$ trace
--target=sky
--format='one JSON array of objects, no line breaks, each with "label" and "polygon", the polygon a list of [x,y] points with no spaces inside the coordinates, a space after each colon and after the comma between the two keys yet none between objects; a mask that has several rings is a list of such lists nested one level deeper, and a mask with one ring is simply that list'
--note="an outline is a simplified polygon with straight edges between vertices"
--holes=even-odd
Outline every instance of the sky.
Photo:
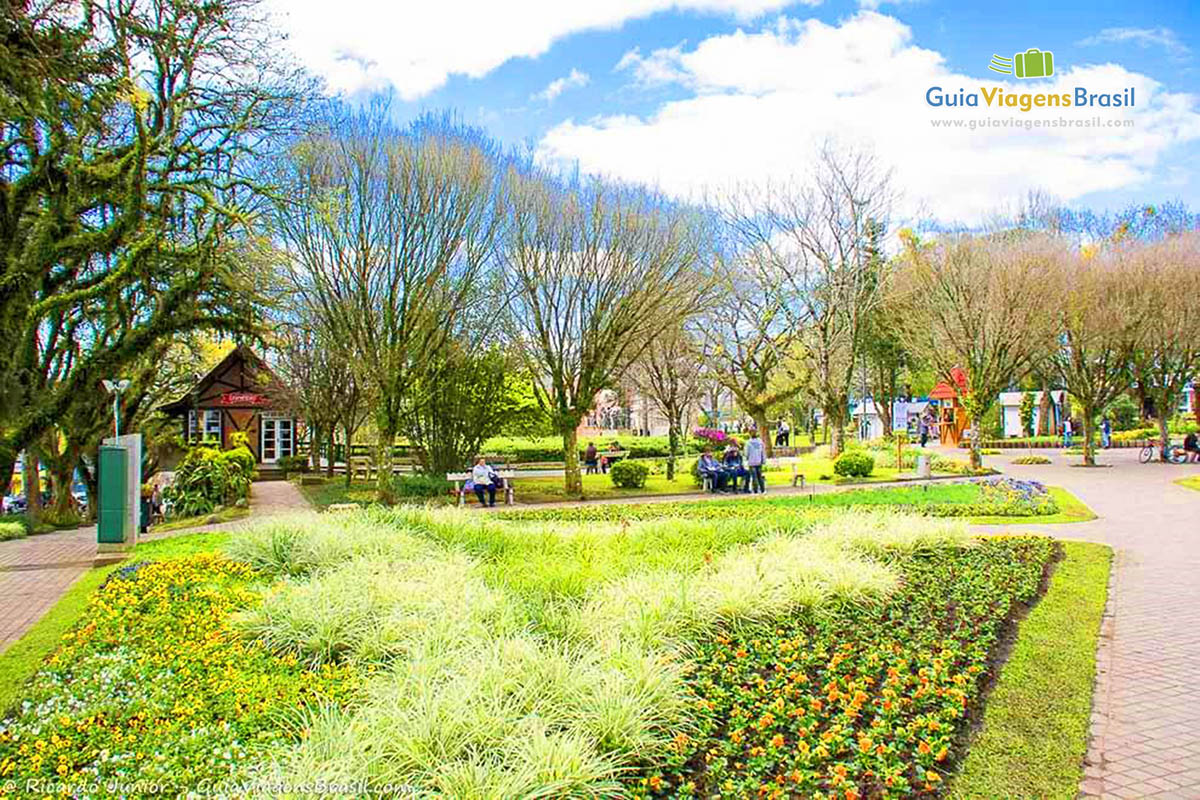
[{"label": "sky", "polygon": [[[1033,190],[1073,207],[1112,211],[1130,204],[1180,200],[1200,210],[1200,3],[1063,0],[970,4],[945,0],[835,2],[767,0],[401,0],[269,0],[297,58],[325,81],[326,91],[358,102],[376,93],[391,93],[398,120],[447,109],[511,146],[530,147],[542,163],[652,185],[680,198],[761,181],[803,180],[821,143],[871,151],[893,174],[900,197],[897,217],[972,225],[1014,208]],[[1012,75],[1014,56],[1032,49],[1053,53],[1053,76],[1041,79]],[[942,95],[974,96],[979,106],[930,105]],[[1034,107],[1037,95],[1072,98],[1071,107]],[[1029,95],[1030,110],[1000,105],[1004,95]],[[995,55],[1009,74],[990,71]]]}]

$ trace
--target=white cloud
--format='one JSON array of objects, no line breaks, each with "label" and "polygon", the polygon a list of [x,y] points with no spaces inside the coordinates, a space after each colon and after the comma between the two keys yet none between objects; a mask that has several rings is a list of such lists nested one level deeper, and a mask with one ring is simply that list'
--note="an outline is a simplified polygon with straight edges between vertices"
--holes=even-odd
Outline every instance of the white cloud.
[{"label": "white cloud", "polygon": [[628,21],[671,10],[718,14],[746,21],[789,4],[788,0],[606,0],[602,2],[564,2],[560,0],[510,0],[506,2],[480,2],[476,0],[442,0],[438,2],[381,3],[376,0],[340,0],[333,5],[323,0],[268,0],[299,59],[324,79],[332,92],[353,92],[394,86],[401,98],[413,100],[442,86],[452,74],[479,78],[514,57],[536,57],[547,51],[556,40],[581,31],[617,28]]},{"label": "white cloud", "polygon": [[1176,34],[1169,28],[1161,27],[1152,29],[1136,28],[1110,28],[1102,30],[1097,34],[1086,38],[1077,43],[1081,46],[1091,46],[1122,43],[1134,43],[1144,48],[1155,47],[1163,48],[1172,59],[1184,61],[1190,54],[1189,48],[1181,42]]},{"label": "white cloud", "polygon": [[[627,54],[622,61],[640,83],[671,82],[691,89],[691,97],[665,103],[650,117],[606,116],[583,122],[569,120],[546,132],[537,153],[546,162],[576,162],[586,171],[655,184],[672,193],[685,196],[707,187],[805,174],[817,143],[829,137],[869,148],[895,169],[908,214],[922,207],[943,220],[977,221],[1000,205],[1038,187],[1068,201],[1092,192],[1134,187],[1149,180],[1165,150],[1177,144],[1200,139],[1200,117],[1194,96],[1168,92],[1157,81],[1114,64],[1070,68],[1047,81],[1004,81],[953,73],[939,53],[914,45],[910,29],[894,18],[872,12],[862,12],[836,26],[817,21],[781,20],[762,29],[712,37],[693,47]],[[1135,108],[1000,110],[984,108],[932,108],[925,102],[926,89],[936,85],[949,92],[999,86],[1006,92],[1072,92],[1076,86],[1108,92],[1134,87]],[[1098,115],[1103,120],[1133,119],[1134,128],[1044,128],[1039,130],[934,128],[931,119],[1087,120]]]},{"label": "white cloud", "polygon": [[530,100],[542,100],[549,104],[565,91],[572,88],[579,88],[587,85],[591,79],[588,74],[573,68],[568,75],[551,81],[542,91],[531,96]]}]

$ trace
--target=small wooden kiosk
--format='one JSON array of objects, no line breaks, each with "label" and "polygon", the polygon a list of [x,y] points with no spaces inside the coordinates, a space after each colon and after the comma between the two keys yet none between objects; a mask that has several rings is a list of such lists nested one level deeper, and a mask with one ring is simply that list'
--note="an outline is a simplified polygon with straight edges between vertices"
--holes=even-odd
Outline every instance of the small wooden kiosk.
[{"label": "small wooden kiosk", "polygon": [[960,398],[967,394],[967,384],[965,372],[956,367],[950,372],[953,383],[940,381],[930,393],[930,399],[937,402],[937,414],[935,422],[940,442],[943,446],[957,447],[962,439],[968,424],[968,419]]},{"label": "small wooden kiosk", "polygon": [[229,448],[231,435],[238,432],[246,434],[249,447],[258,463],[270,465],[282,457],[295,455],[301,423],[279,401],[284,395],[281,385],[264,361],[247,347],[239,345],[180,399],[160,407],[164,412],[180,420],[185,439],[189,441],[205,438],[216,441],[223,448]]}]

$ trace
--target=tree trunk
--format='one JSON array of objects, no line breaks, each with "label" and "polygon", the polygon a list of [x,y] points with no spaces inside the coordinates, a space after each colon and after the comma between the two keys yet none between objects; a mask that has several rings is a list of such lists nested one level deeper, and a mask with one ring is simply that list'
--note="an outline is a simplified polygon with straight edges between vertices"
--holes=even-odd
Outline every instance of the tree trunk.
[{"label": "tree trunk", "polygon": [[309,458],[313,472],[319,474],[321,469],[319,452],[320,448],[321,430],[316,424],[310,424],[309,428],[310,450]]},{"label": "tree trunk", "polygon": [[349,487],[351,483],[351,471],[350,467],[351,447],[351,431],[349,425],[343,425],[344,441],[345,486]]},{"label": "tree trunk", "polygon": [[561,425],[560,429],[564,445],[565,485],[565,490],[568,497],[581,496],[583,491],[579,459],[577,425],[568,422],[569,427]]},{"label": "tree trunk", "polygon": [[331,425],[329,431],[327,439],[326,460],[325,474],[327,478],[332,478],[334,474],[334,467],[335,441],[336,425]]},{"label": "tree trunk", "polygon": [[9,494],[12,486],[12,479],[15,471],[16,463],[15,457],[9,451],[5,450],[0,456],[0,496],[5,496]]},{"label": "tree trunk", "polygon": [[382,428],[379,430],[375,458],[377,473],[377,501],[385,505],[394,505],[397,500],[394,483],[393,466],[393,448],[395,440],[395,430],[388,426],[386,430]]},{"label": "tree trunk", "polygon": [[976,429],[976,435],[971,438],[969,452],[969,460],[970,468],[974,471],[982,470],[982,455],[980,451],[980,438]]},{"label": "tree trunk", "polygon": [[73,513],[72,478],[74,470],[72,461],[64,454],[60,459],[56,459],[50,468],[52,510],[55,521],[63,521]]},{"label": "tree trunk", "polygon": [[676,460],[679,443],[679,430],[680,426],[678,422],[679,413],[669,414],[668,446],[669,452],[666,464],[666,477],[668,481],[675,481]]},{"label": "tree trunk", "polygon": [[875,401],[875,406],[881,420],[883,431],[883,439],[891,439],[893,432],[893,401],[890,397]]},{"label": "tree trunk", "polygon": [[1170,441],[1169,426],[1169,417],[1161,410],[1169,407],[1168,403],[1162,403],[1160,407],[1157,419],[1159,428],[1160,438],[1160,460],[1164,462],[1168,462],[1168,450]]},{"label": "tree trunk", "polygon": [[1095,451],[1093,440],[1094,424],[1094,414],[1093,409],[1089,406],[1081,406],[1082,415],[1083,435],[1083,463],[1087,466],[1096,466]]},{"label": "tree trunk", "polygon": [[774,440],[767,428],[767,418],[765,409],[759,409],[756,413],[751,414],[759,435],[764,444],[765,458],[772,458],[774,455]]},{"label": "tree trunk", "polygon": [[826,439],[829,445],[829,458],[836,459],[842,452],[844,433],[844,426],[841,421],[840,417],[834,417],[827,409],[824,414],[827,428]]},{"label": "tree trunk", "polygon": [[1051,393],[1048,383],[1043,382],[1041,392],[1041,396],[1039,401],[1038,420],[1035,433],[1039,436],[1049,435],[1053,432],[1050,428]]},{"label": "tree trunk", "polygon": [[24,469],[24,491],[27,501],[27,514],[32,522],[36,522],[41,515],[42,505],[40,471],[40,463],[36,454],[27,448],[25,452]]}]

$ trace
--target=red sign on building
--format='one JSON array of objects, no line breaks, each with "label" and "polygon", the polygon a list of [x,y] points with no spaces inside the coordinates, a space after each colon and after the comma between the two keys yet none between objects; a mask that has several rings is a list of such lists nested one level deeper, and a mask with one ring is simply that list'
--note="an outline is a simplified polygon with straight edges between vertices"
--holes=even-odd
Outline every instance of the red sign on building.
[{"label": "red sign on building", "polygon": [[252,392],[226,392],[219,397],[219,404],[223,406],[262,406],[268,404],[268,399],[264,395]]}]

